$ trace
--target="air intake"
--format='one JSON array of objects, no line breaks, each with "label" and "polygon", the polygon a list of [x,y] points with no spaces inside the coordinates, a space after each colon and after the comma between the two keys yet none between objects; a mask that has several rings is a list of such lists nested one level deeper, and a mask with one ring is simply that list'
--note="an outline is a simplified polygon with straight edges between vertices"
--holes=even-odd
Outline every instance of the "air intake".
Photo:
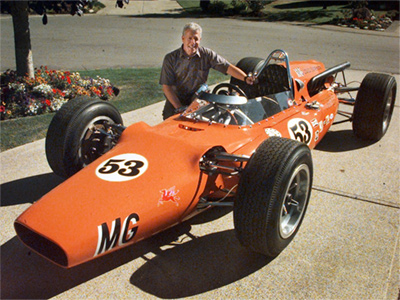
[{"label": "air intake", "polygon": [[34,232],[20,223],[15,223],[14,226],[18,236],[24,244],[25,244],[30,248],[36,252],[57,264],[63,267],[68,267],[68,260],[66,255],[62,248],[53,242],[42,236]]}]

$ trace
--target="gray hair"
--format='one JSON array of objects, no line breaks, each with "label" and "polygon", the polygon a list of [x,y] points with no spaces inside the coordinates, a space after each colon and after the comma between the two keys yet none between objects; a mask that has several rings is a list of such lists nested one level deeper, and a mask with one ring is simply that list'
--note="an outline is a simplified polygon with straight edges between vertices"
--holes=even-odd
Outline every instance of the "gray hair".
[{"label": "gray hair", "polygon": [[202,29],[200,25],[196,23],[192,22],[187,24],[186,24],[183,29],[182,34],[183,36],[187,30],[190,30],[194,32],[199,32],[200,34],[200,38],[202,35]]}]

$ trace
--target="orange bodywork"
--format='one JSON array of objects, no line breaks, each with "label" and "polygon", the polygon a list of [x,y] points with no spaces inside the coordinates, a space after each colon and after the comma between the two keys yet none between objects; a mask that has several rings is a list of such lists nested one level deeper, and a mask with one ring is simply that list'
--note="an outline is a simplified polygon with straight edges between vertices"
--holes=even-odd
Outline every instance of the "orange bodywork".
[{"label": "orange bodywork", "polygon": [[[238,182],[238,177],[221,175],[211,176],[200,172],[199,162],[207,151],[216,146],[222,146],[227,153],[250,156],[261,142],[270,136],[275,135],[300,140],[313,149],[329,129],[337,112],[339,102],[334,92],[326,88],[311,98],[308,94],[307,83],[312,77],[325,70],[324,64],[312,61],[290,63],[292,78],[303,82],[304,86],[300,91],[295,84],[294,93],[295,105],[271,117],[251,125],[243,126],[194,121],[183,117],[175,116],[153,127],[142,122],[131,125],[122,132],[118,145],[44,196],[15,220],[15,226],[18,236],[34,250],[59,265],[65,267],[72,267],[148,237],[182,221],[198,212],[197,205],[201,196],[216,193],[222,189],[233,189]],[[36,247],[26,241],[35,237],[38,241]],[[309,103],[317,100],[318,106],[310,107]]]}]

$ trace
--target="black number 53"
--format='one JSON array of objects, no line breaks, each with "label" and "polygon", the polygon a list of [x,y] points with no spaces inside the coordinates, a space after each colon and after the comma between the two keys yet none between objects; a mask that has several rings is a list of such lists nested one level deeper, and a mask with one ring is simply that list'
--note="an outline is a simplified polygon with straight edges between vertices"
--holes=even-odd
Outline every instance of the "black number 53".
[{"label": "black number 53", "polygon": [[293,134],[295,139],[303,143],[307,144],[310,142],[312,135],[310,131],[306,122],[304,121],[300,121],[296,124],[293,125],[295,126],[291,126],[290,129],[291,130]]},{"label": "black number 53", "polygon": [[137,160],[115,159],[109,159],[103,166],[103,167],[98,170],[99,173],[104,174],[111,174],[116,172],[120,175],[125,176],[135,176],[139,174],[141,169],[144,165],[145,164],[141,161]]}]

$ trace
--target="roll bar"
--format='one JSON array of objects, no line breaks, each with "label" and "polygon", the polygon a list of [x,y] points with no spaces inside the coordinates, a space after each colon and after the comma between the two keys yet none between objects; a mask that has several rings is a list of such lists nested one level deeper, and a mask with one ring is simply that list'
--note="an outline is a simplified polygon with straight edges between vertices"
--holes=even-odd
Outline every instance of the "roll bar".
[{"label": "roll bar", "polygon": [[351,66],[350,62],[345,62],[330,68],[319,74],[315,76],[308,82],[307,86],[309,94],[311,97],[317,94],[321,89],[323,87],[326,80],[329,76],[335,75],[340,72]]},{"label": "roll bar", "polygon": [[291,94],[291,98],[295,97],[294,96],[294,93],[293,82],[290,70],[289,60],[289,56],[288,55],[285,51],[280,49],[275,49],[277,50],[272,51],[268,57],[264,62],[264,63],[257,68],[254,72],[254,75],[256,79],[259,74],[261,74],[264,69],[270,62],[271,61],[275,61],[285,63],[287,72],[288,84]]}]

